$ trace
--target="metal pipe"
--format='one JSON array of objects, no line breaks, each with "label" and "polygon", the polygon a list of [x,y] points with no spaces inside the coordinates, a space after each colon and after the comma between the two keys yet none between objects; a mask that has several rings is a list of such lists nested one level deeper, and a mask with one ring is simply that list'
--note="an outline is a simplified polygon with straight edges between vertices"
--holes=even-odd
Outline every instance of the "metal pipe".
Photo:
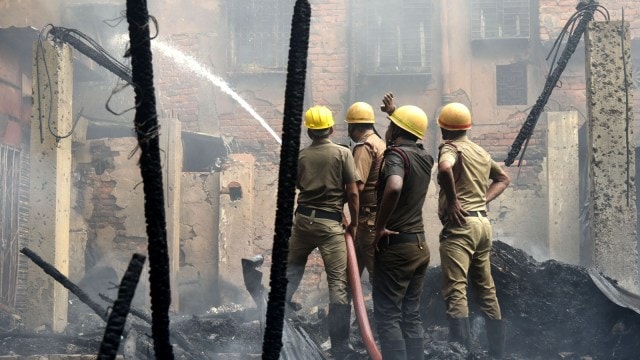
[{"label": "metal pipe", "polygon": [[364,301],[361,284],[361,280],[358,267],[354,243],[352,236],[347,232],[345,232],[345,237],[347,249],[347,267],[349,282],[350,283],[354,306],[358,324],[363,341],[370,358],[373,360],[382,360],[381,354],[375,343],[375,341],[371,329]]}]

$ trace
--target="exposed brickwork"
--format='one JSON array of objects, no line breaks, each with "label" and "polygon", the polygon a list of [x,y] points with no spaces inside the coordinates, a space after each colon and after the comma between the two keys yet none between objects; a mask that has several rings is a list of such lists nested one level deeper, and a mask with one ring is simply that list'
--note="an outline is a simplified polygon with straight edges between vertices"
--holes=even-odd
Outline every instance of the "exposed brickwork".
[{"label": "exposed brickwork", "polygon": [[[279,156],[280,146],[269,132],[258,123],[259,122],[238,105],[234,109],[232,113],[221,114],[219,118],[220,128],[221,135],[232,137],[235,141],[238,152],[247,152],[256,154],[256,161],[275,161]],[[281,138],[283,113],[272,103],[268,102],[261,98],[253,108],[269,125],[278,136]],[[281,90],[275,97],[284,96],[284,89]]]},{"label": "exposed brickwork", "polygon": [[114,169],[113,157],[119,154],[113,152],[103,141],[98,140],[91,144],[91,152],[93,156],[93,162],[83,167],[84,177],[85,181],[78,184],[83,187],[87,186],[93,188],[93,193],[91,199],[84,199],[82,190],[79,192],[78,201],[78,205],[84,206],[85,201],[90,201],[93,205],[93,210],[91,218],[87,220],[89,225],[93,230],[112,226],[123,235],[125,230],[124,225],[124,219],[119,219],[116,215],[116,199],[112,194],[117,182],[111,179],[108,173]]},{"label": "exposed brickwork", "polygon": [[[144,234],[144,220],[139,213],[140,219],[131,219],[131,210],[138,201],[142,201],[142,196],[133,196],[138,191],[134,189],[139,173],[134,160],[128,159],[128,151],[135,148],[135,138],[124,138],[113,140],[93,140],[87,144],[87,149],[76,152],[79,159],[86,159],[77,162],[74,173],[78,176],[73,185],[77,188],[74,207],[83,217],[86,222],[87,246],[85,262],[88,269],[106,262],[118,271],[123,271],[130,258],[132,252],[146,253],[146,238]],[[142,185],[136,188],[142,193]],[[122,270],[117,266],[123,266]]]},{"label": "exposed brickwork", "polygon": [[[542,188],[539,179],[539,175],[543,168],[542,164],[546,153],[546,133],[544,130],[546,121],[543,115],[539,120],[535,130],[532,135],[526,150],[524,160],[519,168],[517,166],[518,160],[510,167],[503,167],[508,174],[512,179],[511,186],[520,189],[530,189],[538,191]],[[472,140],[477,143],[490,153],[493,159],[498,162],[502,162],[505,158],[526,119],[528,112],[516,112],[507,118],[503,127],[497,132],[490,132],[478,135],[472,135]]]},{"label": "exposed brickwork", "polygon": [[[158,73],[155,78],[158,96],[159,114],[167,117],[176,118],[181,121],[183,130],[196,131],[200,131],[198,121],[200,116],[197,102],[198,98],[199,79],[198,76],[188,71],[177,71],[176,66],[172,61],[163,56],[157,56],[153,59],[158,65],[153,67]],[[191,56],[197,53],[198,45],[198,34],[184,34],[180,35],[175,35],[170,38],[170,45]]]},{"label": "exposed brickwork", "polygon": [[[540,24],[540,39],[543,41],[554,41],[557,36],[569,18],[576,10],[577,0],[540,0],[539,14]],[[625,21],[631,22],[631,39],[640,38],[640,10],[637,5],[637,0],[602,0],[598,2],[609,10],[611,20],[621,20],[621,10],[624,6]],[[596,13],[596,20],[604,20],[602,15]]]}]

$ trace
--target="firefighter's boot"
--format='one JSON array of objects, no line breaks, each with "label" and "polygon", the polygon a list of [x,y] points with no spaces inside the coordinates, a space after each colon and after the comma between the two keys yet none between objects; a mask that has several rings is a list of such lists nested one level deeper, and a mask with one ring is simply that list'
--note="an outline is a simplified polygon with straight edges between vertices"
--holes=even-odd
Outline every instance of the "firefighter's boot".
[{"label": "firefighter's boot", "polygon": [[470,324],[468,318],[460,318],[456,319],[451,317],[449,320],[449,342],[457,342],[463,345],[466,349],[470,351],[471,349],[470,344],[471,346]]},{"label": "firefighter's boot", "polygon": [[407,351],[406,346],[404,340],[397,340],[395,341],[384,341],[380,343],[381,347],[382,359],[385,360],[407,360]]},{"label": "firefighter's boot", "polygon": [[488,340],[489,352],[489,356],[495,359],[503,359],[504,355],[505,347],[505,324],[503,320],[496,320],[486,319],[486,327]]},{"label": "firefighter's boot", "polygon": [[356,354],[356,352],[351,346],[349,342],[351,308],[351,304],[330,304],[329,309],[329,334],[331,341],[331,354],[336,359],[348,359],[350,355]]},{"label": "firefighter's boot", "polygon": [[407,360],[424,360],[424,342],[422,338],[412,338],[408,339],[405,339],[406,352],[406,356]]}]

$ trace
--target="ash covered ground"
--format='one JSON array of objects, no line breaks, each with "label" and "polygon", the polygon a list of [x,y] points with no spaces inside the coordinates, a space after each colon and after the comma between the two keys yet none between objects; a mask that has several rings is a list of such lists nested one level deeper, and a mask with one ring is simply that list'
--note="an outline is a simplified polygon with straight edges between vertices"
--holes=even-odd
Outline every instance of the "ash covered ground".
[{"label": "ash covered ground", "polygon": [[[633,310],[617,305],[604,295],[593,282],[586,269],[553,261],[538,262],[521,251],[496,240],[492,257],[493,273],[504,318],[507,323],[507,359],[522,360],[563,359],[637,359],[640,352],[640,315]],[[245,308],[230,304],[197,316],[174,316],[171,321],[177,359],[211,359],[260,358],[262,337],[260,315],[256,308]],[[18,318],[0,312],[0,355],[73,354],[97,354],[104,329],[102,320],[77,301],[71,300],[70,323],[63,334],[53,334],[47,329],[28,332],[23,329]],[[431,268],[427,276],[423,298],[423,320],[426,331],[425,359],[486,359],[486,337],[483,318],[470,300],[473,338],[473,349],[469,353],[459,345],[447,343],[447,325],[440,290],[440,268]],[[330,359],[326,312],[326,308],[321,305],[312,309],[304,309],[297,313],[287,313],[283,354],[283,358]],[[152,344],[149,324],[130,315],[128,331],[119,348],[126,359],[152,359]],[[367,359],[367,355],[358,332],[354,316],[352,321],[351,342],[361,355],[353,358]],[[366,305],[371,309],[372,305],[369,297]]]}]

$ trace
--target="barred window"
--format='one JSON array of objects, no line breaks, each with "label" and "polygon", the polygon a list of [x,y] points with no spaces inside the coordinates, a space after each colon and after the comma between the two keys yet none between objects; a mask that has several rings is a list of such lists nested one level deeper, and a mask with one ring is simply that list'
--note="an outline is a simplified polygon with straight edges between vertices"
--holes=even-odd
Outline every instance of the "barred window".
[{"label": "barred window", "polygon": [[354,0],[353,7],[353,27],[357,62],[365,73],[374,74],[419,73],[431,74],[432,40],[431,28],[432,22],[432,0],[405,0],[393,2],[378,0]]},{"label": "barred window", "polygon": [[528,39],[530,36],[531,12],[530,0],[472,0],[472,40],[489,39]]},{"label": "barred window", "polygon": [[525,63],[514,63],[516,64],[502,65],[496,65],[496,93],[497,105],[527,105],[527,68]]},{"label": "barred window", "polygon": [[231,67],[236,72],[281,72],[286,70],[287,64],[288,43],[290,32],[291,19],[293,12],[294,0],[229,0],[227,9],[230,33],[229,55]]}]

